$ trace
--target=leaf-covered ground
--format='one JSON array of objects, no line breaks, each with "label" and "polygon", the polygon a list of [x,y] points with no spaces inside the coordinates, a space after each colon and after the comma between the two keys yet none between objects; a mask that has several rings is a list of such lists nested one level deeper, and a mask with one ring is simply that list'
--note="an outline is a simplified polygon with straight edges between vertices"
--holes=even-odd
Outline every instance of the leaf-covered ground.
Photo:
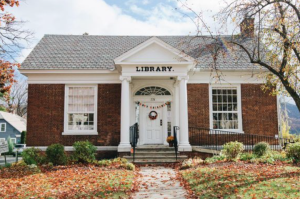
[{"label": "leaf-covered ground", "polygon": [[8,168],[0,170],[0,198],[77,198],[120,198],[120,196],[125,197],[133,189],[135,173],[124,169],[106,169],[102,167],[88,166],[75,166],[55,167],[54,169],[42,171],[42,173],[33,174],[28,171],[24,170],[20,167],[12,168]]},{"label": "leaf-covered ground", "polygon": [[195,169],[191,169],[180,172],[182,175],[185,182],[194,192],[199,198],[250,198],[254,199],[263,198],[265,199],[270,198],[300,198],[300,168],[284,165],[251,164],[239,163],[217,163],[210,165],[202,165]]}]

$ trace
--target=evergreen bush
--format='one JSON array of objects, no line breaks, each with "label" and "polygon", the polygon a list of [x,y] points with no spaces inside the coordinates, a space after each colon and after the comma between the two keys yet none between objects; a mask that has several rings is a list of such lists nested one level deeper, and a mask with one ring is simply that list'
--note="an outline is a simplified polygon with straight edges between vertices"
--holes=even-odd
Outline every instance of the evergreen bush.
[{"label": "evergreen bush", "polygon": [[73,146],[75,150],[73,154],[73,159],[81,163],[89,163],[94,161],[95,159],[96,148],[93,144],[88,141],[78,141],[74,143]]},{"label": "evergreen bush", "polygon": [[223,154],[224,154],[226,158],[230,160],[238,158],[239,154],[243,152],[244,148],[244,147],[243,143],[236,141],[234,142],[229,142],[223,145],[222,155]]},{"label": "evergreen bush", "polygon": [[299,162],[300,160],[300,142],[295,142],[297,143],[289,144],[288,145],[286,149],[286,153],[287,157],[292,158],[293,158],[295,162]]},{"label": "evergreen bush", "polygon": [[65,152],[64,147],[62,144],[53,144],[49,146],[46,151],[47,159],[50,162],[54,164],[52,165],[65,165],[67,162],[67,156]]},{"label": "evergreen bush", "polygon": [[14,144],[11,140],[11,138],[9,135],[7,139],[8,148],[9,152],[8,150],[8,154],[13,154]]},{"label": "evergreen bush", "polygon": [[29,148],[25,149],[22,153],[22,158],[24,162],[28,165],[30,165],[35,164],[35,165],[44,163],[45,162],[45,158],[41,155],[41,150],[37,148]]},{"label": "evergreen bush", "polygon": [[22,131],[21,136],[21,144],[26,144],[26,137],[27,131]]},{"label": "evergreen bush", "polygon": [[266,142],[260,142],[256,144],[253,149],[253,153],[257,156],[260,157],[267,154],[270,150],[270,145]]}]

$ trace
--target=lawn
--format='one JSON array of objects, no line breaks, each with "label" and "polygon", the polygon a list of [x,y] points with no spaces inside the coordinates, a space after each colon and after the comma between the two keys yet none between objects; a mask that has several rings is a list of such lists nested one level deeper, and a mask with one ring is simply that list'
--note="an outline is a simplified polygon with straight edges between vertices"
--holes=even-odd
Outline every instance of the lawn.
[{"label": "lawn", "polygon": [[22,167],[17,166],[0,170],[0,198],[78,198],[127,198],[128,193],[132,190],[135,175],[134,171],[131,171],[120,168],[111,168],[109,169],[104,167],[76,165],[66,166],[53,167],[52,169],[39,167],[41,171],[35,171],[35,169],[27,169],[26,167]]},{"label": "lawn", "polygon": [[281,164],[279,165],[257,164],[238,162],[237,163],[231,162],[222,162],[220,163],[216,163],[209,165],[201,165],[197,168],[180,171],[184,180],[199,198],[253,198],[251,199],[260,198],[300,198],[300,168]]}]

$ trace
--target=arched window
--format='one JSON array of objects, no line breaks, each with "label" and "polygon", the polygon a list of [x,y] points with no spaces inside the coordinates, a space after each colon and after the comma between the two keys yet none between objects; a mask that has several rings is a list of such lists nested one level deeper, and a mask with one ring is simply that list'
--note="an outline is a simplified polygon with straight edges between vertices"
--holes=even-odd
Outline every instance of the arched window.
[{"label": "arched window", "polygon": [[149,87],[145,87],[139,90],[134,94],[136,95],[171,95],[171,94],[167,89],[160,87],[155,86],[151,86]]}]

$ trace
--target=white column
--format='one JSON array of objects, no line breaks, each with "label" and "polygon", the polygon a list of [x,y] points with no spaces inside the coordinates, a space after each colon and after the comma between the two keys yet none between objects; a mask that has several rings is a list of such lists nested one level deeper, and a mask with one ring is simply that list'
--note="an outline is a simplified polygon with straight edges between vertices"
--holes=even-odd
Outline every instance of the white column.
[{"label": "white column", "polygon": [[131,77],[125,76],[120,76],[120,80],[122,81],[121,100],[121,128],[120,143],[118,147],[118,152],[130,152],[131,148],[130,142],[129,140],[130,116],[130,86],[129,82],[131,81]]},{"label": "white column", "polygon": [[136,116],[135,103],[134,101],[132,92],[133,86],[132,82],[131,81],[130,88],[130,106],[131,104],[130,109],[130,123],[132,126],[135,122],[136,124]]},{"label": "white column", "polygon": [[[174,136],[174,129],[173,127],[175,126],[179,126],[179,99],[180,101],[179,96],[179,85],[177,80],[174,84],[174,93],[172,107],[172,112],[173,110],[172,117],[172,126],[172,130]],[[177,137],[178,143],[179,141],[179,133],[178,131]]]},{"label": "white column", "polygon": [[175,119],[174,126],[179,126],[179,106],[180,102],[179,93],[179,85],[177,81],[175,84],[175,98],[174,103],[175,101],[175,108],[174,106],[175,110]]},{"label": "white column", "polygon": [[187,94],[187,86],[188,76],[180,76],[178,77],[179,85],[179,108],[180,112],[179,116],[179,128],[180,126],[179,135],[180,139],[179,144],[179,151],[192,151],[192,148],[190,144],[189,143],[189,138],[188,119],[188,113]]}]

